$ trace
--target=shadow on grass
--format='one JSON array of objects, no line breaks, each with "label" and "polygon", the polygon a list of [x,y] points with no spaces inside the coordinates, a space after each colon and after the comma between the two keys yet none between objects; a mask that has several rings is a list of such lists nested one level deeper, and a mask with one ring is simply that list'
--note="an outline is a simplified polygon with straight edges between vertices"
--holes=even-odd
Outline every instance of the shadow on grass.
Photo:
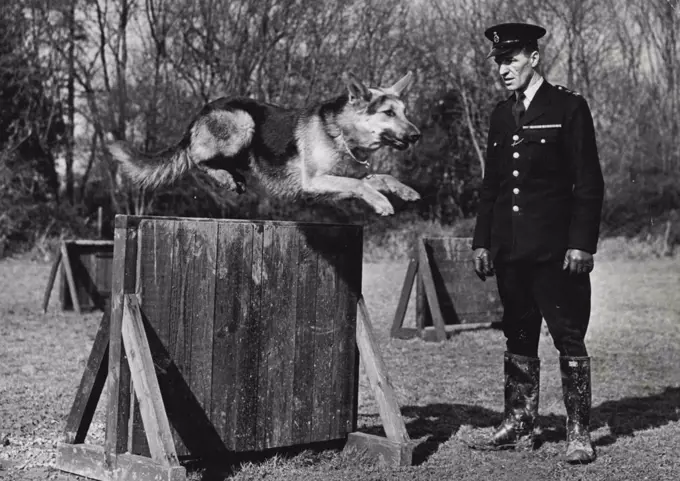
[{"label": "shadow on grass", "polygon": [[319,464],[342,452],[344,441],[340,440],[323,442],[257,451],[234,453],[229,453],[229,457],[222,459],[213,458],[200,460],[187,458],[183,460],[182,464],[187,470],[189,479],[197,481],[224,481],[226,477],[234,476],[243,470],[244,465],[251,463],[257,465],[263,465],[276,458],[278,463],[287,463],[292,467],[306,467]]},{"label": "shadow on grass", "polygon": [[[481,407],[462,404],[455,404],[437,403],[424,406],[405,406],[400,410],[405,418],[416,418],[406,422],[406,428],[411,438],[419,440],[425,438],[415,446],[413,454],[413,465],[419,465],[423,463],[438,450],[440,445],[445,443],[456,434],[462,425],[468,425],[478,428],[485,428],[498,425],[502,419],[502,413]],[[360,429],[370,434],[385,435],[381,425]]]},{"label": "shadow on grass", "polygon": [[[670,387],[658,394],[642,397],[631,397],[613,401],[608,401],[594,407],[591,412],[591,431],[608,426],[611,434],[595,439],[594,444],[600,447],[614,444],[619,437],[632,436],[637,431],[660,427],[669,423],[680,421],[680,388]],[[474,428],[485,428],[499,426],[503,413],[476,406],[457,404],[436,403],[423,406],[406,406],[402,408],[403,417],[412,418],[406,425],[409,436],[413,439],[426,438],[414,448],[413,459],[414,465],[422,464],[445,443],[456,434],[462,425],[468,425]],[[539,415],[539,423],[543,431],[540,443],[556,443],[566,440],[565,415]],[[372,427],[361,431],[382,435],[382,427]]]},{"label": "shadow on grass", "polygon": [[[591,431],[608,426],[610,433],[594,440],[594,445],[599,446],[608,446],[615,443],[619,437],[633,436],[635,432],[663,426],[671,422],[680,422],[680,387],[668,387],[662,393],[641,397],[629,397],[613,401],[607,401],[593,408],[591,412]],[[543,429],[542,442],[558,442],[566,439],[565,416],[549,415],[540,417],[539,421]]]}]

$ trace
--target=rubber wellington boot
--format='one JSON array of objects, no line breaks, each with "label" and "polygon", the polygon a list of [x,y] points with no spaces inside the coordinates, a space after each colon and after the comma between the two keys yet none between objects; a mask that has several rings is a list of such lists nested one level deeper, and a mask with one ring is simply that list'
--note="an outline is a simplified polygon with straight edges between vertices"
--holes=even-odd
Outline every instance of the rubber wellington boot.
[{"label": "rubber wellington boot", "polygon": [[506,352],[504,360],[505,382],[504,404],[505,402],[504,419],[491,438],[481,443],[475,443],[472,447],[476,449],[497,450],[501,449],[532,448],[534,444],[534,431],[536,419],[538,414],[540,367],[540,359],[517,355]]},{"label": "rubber wellington boot", "polygon": [[589,430],[590,425],[591,391],[590,357],[560,357],[560,363],[564,401],[567,414],[567,421],[566,425],[567,435],[566,461],[573,464],[585,464],[591,462],[595,459],[595,453],[591,442]]}]

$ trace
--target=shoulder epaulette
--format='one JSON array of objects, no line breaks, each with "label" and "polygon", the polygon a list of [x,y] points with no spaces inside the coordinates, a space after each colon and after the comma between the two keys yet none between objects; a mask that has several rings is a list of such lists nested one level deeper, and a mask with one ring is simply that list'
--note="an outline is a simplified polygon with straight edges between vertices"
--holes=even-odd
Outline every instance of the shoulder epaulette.
[{"label": "shoulder epaulette", "polygon": [[582,96],[580,93],[573,91],[561,85],[556,85],[556,88],[559,90],[572,95],[580,97]]}]

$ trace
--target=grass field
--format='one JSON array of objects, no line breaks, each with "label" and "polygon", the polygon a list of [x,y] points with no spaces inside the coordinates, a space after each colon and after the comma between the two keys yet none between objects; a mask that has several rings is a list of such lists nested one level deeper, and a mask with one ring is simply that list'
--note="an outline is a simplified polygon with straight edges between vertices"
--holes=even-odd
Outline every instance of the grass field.
[{"label": "grass field", "polygon": [[[542,362],[540,420],[545,430],[545,443],[534,452],[480,452],[468,450],[464,440],[491,430],[500,420],[502,408],[502,365],[504,345],[500,330],[464,332],[441,344],[389,339],[388,335],[406,266],[403,262],[367,263],[364,268],[364,293],[388,368],[397,392],[409,433],[415,444],[414,466],[390,470],[336,451],[306,452],[293,456],[278,456],[237,466],[229,473],[191,472],[191,479],[223,480],[454,480],[680,480],[680,258],[652,259],[646,260],[599,260],[593,275],[593,315],[587,341],[593,361],[593,438],[599,456],[595,463],[585,466],[568,466],[559,460],[565,447],[564,416],[556,351],[547,335],[541,339]],[[40,306],[50,264],[26,259],[0,260],[0,480],[83,479],[53,470],[55,451],[101,315],[61,313],[54,295],[47,315],[43,315]],[[378,411],[363,373],[360,381],[359,431],[381,433]],[[101,412],[93,425],[92,443],[102,442]],[[405,322],[414,323],[413,301]]]}]

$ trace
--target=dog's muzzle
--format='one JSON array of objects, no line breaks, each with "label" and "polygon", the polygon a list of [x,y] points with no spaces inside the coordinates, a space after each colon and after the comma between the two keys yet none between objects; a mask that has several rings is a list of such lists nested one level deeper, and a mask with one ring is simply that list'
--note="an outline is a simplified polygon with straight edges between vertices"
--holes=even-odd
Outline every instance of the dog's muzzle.
[{"label": "dog's muzzle", "polygon": [[419,140],[422,135],[418,132],[409,134],[403,137],[398,137],[386,134],[381,135],[383,143],[399,150],[404,150]]}]

